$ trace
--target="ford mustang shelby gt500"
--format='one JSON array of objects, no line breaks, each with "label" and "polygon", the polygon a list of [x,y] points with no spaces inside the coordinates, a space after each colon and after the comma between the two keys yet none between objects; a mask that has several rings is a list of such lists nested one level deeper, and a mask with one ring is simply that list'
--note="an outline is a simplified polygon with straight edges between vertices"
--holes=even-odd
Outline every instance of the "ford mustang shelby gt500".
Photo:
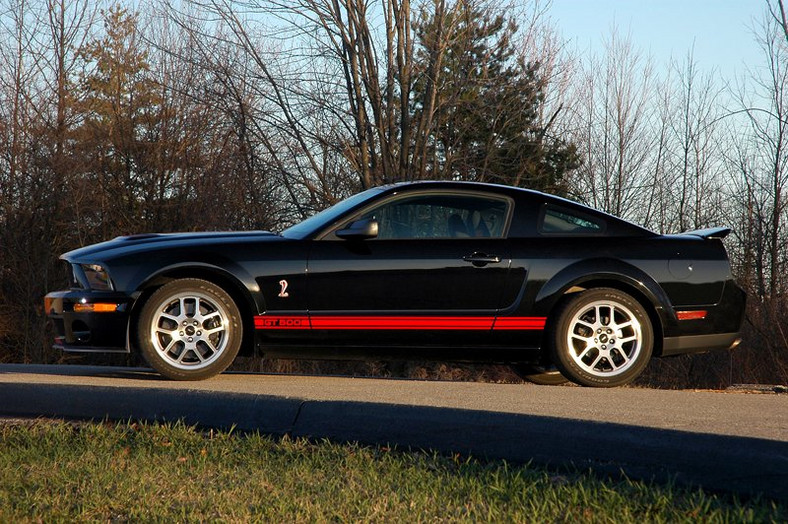
[{"label": "ford mustang shelby gt500", "polygon": [[653,358],[736,346],[746,298],[733,279],[722,240],[730,230],[719,228],[663,236],[570,201],[534,191],[495,185],[454,182],[416,182],[379,187],[362,192],[278,234],[259,232],[148,234],[127,236],[68,252],[61,257],[70,265],[71,289],[48,294],[44,303],[56,330],[55,347],[77,352],[139,352],[154,369],[171,379],[203,379],[224,371],[239,353],[294,358],[430,359],[509,363],[527,375],[545,369],[546,381],[570,380],[587,386],[616,386],[632,381]]}]

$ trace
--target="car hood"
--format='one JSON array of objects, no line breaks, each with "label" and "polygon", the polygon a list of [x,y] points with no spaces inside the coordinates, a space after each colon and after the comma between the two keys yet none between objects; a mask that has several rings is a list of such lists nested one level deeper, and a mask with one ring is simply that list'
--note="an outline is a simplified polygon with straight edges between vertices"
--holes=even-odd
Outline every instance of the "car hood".
[{"label": "car hood", "polygon": [[247,232],[212,232],[166,233],[141,234],[117,237],[111,240],[82,247],[63,254],[60,258],[68,261],[89,259],[108,258],[144,251],[174,248],[187,248],[197,246],[224,244],[230,245],[235,243],[284,240],[281,236],[265,231],[251,231]]}]

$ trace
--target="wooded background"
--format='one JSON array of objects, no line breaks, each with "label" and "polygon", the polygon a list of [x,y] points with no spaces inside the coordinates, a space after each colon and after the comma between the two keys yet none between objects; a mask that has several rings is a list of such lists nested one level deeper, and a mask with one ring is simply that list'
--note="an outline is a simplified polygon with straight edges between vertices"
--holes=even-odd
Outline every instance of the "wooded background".
[{"label": "wooded background", "polygon": [[575,55],[547,15],[549,4],[537,1],[447,0],[197,0],[106,3],[94,0],[0,0],[0,362],[57,362],[67,357],[53,350],[42,307],[42,295],[65,284],[65,270],[57,255],[78,246],[130,233],[202,230],[263,229],[278,231],[359,190],[388,182],[424,179],[457,179],[504,183],[562,194],[663,233],[723,225],[735,228],[726,242],[735,276],[749,294],[744,344],[736,350],[655,362],[640,382],[669,387],[715,387],[744,382],[788,383],[788,208],[788,25],[782,0],[766,0],[752,31],[762,50],[762,63],[748,65],[740,79],[726,79],[695,60],[691,48],[682,59],[659,65],[635,47],[627,36],[611,29],[603,53]]}]

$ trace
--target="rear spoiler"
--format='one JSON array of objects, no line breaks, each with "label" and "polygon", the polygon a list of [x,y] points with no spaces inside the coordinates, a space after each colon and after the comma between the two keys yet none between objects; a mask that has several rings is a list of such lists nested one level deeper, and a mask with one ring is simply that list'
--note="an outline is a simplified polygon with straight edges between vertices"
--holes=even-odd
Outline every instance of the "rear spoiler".
[{"label": "rear spoiler", "polygon": [[728,227],[718,227],[714,228],[710,228],[686,232],[681,234],[687,235],[691,235],[700,237],[704,239],[718,239],[723,240],[732,230]]}]

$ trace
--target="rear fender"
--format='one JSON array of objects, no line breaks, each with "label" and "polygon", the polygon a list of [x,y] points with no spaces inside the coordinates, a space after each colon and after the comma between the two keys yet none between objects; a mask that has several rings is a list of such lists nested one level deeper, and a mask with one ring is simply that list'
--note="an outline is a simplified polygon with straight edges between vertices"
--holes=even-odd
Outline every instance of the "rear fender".
[{"label": "rear fender", "polygon": [[659,321],[659,326],[655,325],[655,331],[675,321],[670,314],[672,310],[671,302],[659,284],[651,277],[639,268],[619,259],[598,258],[579,261],[563,269],[543,285],[536,297],[534,310],[549,315],[560,301],[572,288],[613,287],[629,293],[642,302],[644,307]]}]

